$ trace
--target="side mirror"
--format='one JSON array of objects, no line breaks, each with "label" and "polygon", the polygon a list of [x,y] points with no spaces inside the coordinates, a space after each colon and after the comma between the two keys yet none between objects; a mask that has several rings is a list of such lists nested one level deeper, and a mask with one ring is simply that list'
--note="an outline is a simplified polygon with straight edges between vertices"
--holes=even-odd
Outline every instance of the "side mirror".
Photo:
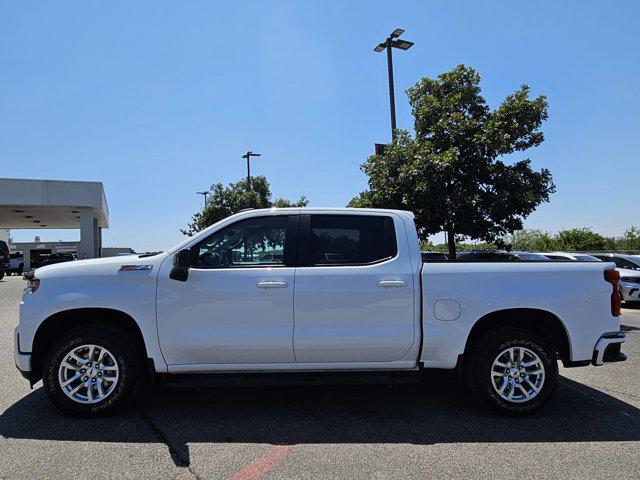
[{"label": "side mirror", "polygon": [[172,279],[179,281],[187,281],[189,269],[191,265],[191,250],[187,249],[183,249],[176,254],[174,258],[173,268],[171,269],[169,277]]}]

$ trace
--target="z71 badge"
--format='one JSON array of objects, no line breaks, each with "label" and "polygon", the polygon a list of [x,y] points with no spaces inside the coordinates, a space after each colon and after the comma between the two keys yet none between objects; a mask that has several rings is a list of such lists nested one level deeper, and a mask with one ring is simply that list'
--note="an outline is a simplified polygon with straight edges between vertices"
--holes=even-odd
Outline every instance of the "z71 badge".
[{"label": "z71 badge", "polygon": [[122,271],[141,271],[150,270],[152,269],[152,265],[122,265],[119,270]]}]

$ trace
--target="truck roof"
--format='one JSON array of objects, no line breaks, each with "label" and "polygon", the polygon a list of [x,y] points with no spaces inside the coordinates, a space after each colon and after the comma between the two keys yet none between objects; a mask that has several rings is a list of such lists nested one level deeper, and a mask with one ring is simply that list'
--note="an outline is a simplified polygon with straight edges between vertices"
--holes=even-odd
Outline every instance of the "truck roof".
[{"label": "truck roof", "polygon": [[[380,213],[395,214],[406,220],[412,221],[415,217],[413,213],[409,211],[392,209],[359,208],[343,207],[287,207],[281,208],[271,207],[273,208],[255,209],[248,208],[240,211],[213,224],[197,233],[198,236],[202,235],[221,226],[244,216],[251,217],[261,213],[267,213],[272,214],[282,212],[288,212],[301,214],[318,212],[327,213],[332,213],[332,212],[344,214],[350,213],[354,214],[363,213],[367,214]],[[193,238],[189,237],[182,242],[168,250],[168,252],[174,252],[191,242]]]},{"label": "truck roof", "polygon": [[343,207],[287,207],[281,208],[271,207],[273,208],[251,209],[250,208],[242,210],[237,213],[252,212],[262,212],[285,211],[307,212],[329,211],[352,212],[359,212],[357,211],[372,213],[394,213],[398,214],[409,215],[413,218],[415,217],[413,212],[407,210],[393,209],[365,208]]}]

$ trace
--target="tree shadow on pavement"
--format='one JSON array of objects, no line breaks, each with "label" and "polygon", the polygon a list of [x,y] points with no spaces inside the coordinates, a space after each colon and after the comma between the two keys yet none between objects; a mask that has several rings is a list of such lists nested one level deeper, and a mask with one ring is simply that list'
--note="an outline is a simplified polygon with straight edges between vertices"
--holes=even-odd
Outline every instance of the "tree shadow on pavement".
[{"label": "tree shadow on pavement", "polygon": [[47,400],[41,387],[9,407],[0,418],[0,435],[6,438],[89,442],[158,442],[166,444],[176,466],[190,465],[188,444],[196,443],[228,443],[233,442],[287,445],[310,443],[405,443],[422,445],[443,443],[552,442],[603,442],[640,440],[640,409],[607,394],[561,376],[556,396],[546,408],[528,418],[507,418],[496,415],[476,403],[462,386],[448,375],[433,372],[422,384],[288,387],[283,386],[194,388],[154,388],[147,392],[147,400],[111,417],[88,420],[62,416]]}]

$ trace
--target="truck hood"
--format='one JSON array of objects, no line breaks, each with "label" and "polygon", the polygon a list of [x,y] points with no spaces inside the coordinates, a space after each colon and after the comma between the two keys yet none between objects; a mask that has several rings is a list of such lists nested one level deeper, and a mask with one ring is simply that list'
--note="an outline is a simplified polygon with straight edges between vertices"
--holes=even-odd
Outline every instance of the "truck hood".
[{"label": "truck hood", "polygon": [[138,266],[150,266],[146,273],[156,272],[162,262],[168,254],[164,253],[147,257],[131,256],[121,256],[93,259],[70,261],[41,267],[36,269],[34,276],[41,279],[45,278],[68,277],[93,276],[100,275],[118,275],[122,266],[129,265]]}]

